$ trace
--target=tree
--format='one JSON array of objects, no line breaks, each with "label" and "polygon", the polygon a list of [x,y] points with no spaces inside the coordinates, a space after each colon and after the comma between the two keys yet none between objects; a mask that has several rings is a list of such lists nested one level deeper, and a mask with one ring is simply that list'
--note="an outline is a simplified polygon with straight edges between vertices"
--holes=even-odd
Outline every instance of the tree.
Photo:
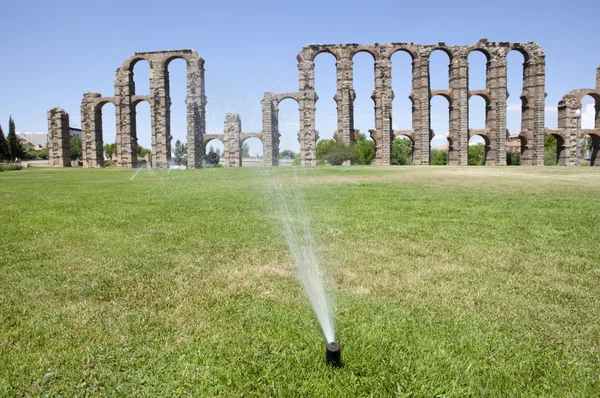
[{"label": "tree", "polygon": [[470,145],[468,148],[468,165],[485,165],[485,149],[484,145],[480,144]]},{"label": "tree", "polygon": [[353,160],[355,164],[362,165],[370,165],[374,161],[375,157],[375,143],[371,140],[367,140],[365,134],[359,134],[358,140],[354,144],[352,160]]},{"label": "tree", "polygon": [[[175,164],[179,165],[183,165],[187,166],[187,148],[185,143],[183,143],[178,139],[175,144],[175,149],[173,155]],[[211,149],[212,151],[212,146]]]},{"label": "tree", "polygon": [[412,143],[410,139],[404,138],[396,138],[392,143],[392,165],[411,165],[412,149]]},{"label": "tree", "polygon": [[207,165],[217,165],[219,164],[220,156],[211,145],[209,152],[206,156],[205,160]]},{"label": "tree", "polygon": [[111,143],[113,144],[108,144],[104,145],[104,150],[106,157],[112,160],[113,157],[116,152],[116,143]]},{"label": "tree", "polygon": [[244,142],[242,146],[242,158],[246,158],[250,157],[250,148],[248,143],[246,142]]},{"label": "tree", "polygon": [[279,159],[295,159],[298,154],[288,149],[285,149],[279,153]]},{"label": "tree", "polygon": [[352,149],[347,147],[344,143],[336,141],[335,139],[331,139],[327,140],[325,139],[318,142],[317,145],[316,152],[317,160],[326,162],[332,165],[341,165],[344,161],[351,160],[353,154]]},{"label": "tree", "polygon": [[445,150],[432,149],[431,151],[430,158],[430,164],[433,165],[447,165],[448,163],[448,152],[449,151]]},{"label": "tree", "polygon": [[8,147],[8,142],[5,137],[2,128],[0,124],[0,161],[8,160],[10,157],[10,155]]},{"label": "tree", "polygon": [[70,139],[70,154],[71,160],[75,160],[82,157],[82,143],[80,138],[76,137]]},{"label": "tree", "polygon": [[544,165],[552,166],[557,164],[557,140],[551,135],[547,135],[544,140]]},{"label": "tree", "polygon": [[14,121],[11,116],[9,120],[9,126],[8,143],[9,155],[10,159],[14,161],[17,158],[22,157],[24,151],[19,139],[16,135],[16,133]]}]

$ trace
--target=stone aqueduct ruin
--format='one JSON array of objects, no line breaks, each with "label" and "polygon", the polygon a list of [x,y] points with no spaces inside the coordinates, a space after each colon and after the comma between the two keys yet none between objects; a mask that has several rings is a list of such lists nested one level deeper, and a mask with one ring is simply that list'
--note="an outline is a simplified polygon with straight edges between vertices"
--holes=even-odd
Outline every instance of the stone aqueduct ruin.
[{"label": "stone aqueduct ruin", "polygon": [[[521,129],[519,135],[521,145],[521,165],[544,165],[544,136],[551,135],[557,139],[557,157],[559,165],[576,165],[576,140],[588,135],[592,137],[592,165],[600,165],[600,66],[596,72],[596,88],[580,89],[568,92],[558,104],[558,130],[545,129],[545,55],[538,43],[520,43],[490,42],[484,39],[470,46],[448,46],[441,42],[434,45],[407,43],[378,44],[367,46],[355,44],[337,45],[311,45],[304,47],[298,55],[299,91],[290,93],[265,93],[262,103],[262,132],[243,134],[239,115],[227,113],[223,134],[206,134],[205,115],[207,101],[204,86],[204,60],[194,50],[164,51],[135,53],[116,70],[114,97],[105,97],[95,92],[85,92],[81,107],[82,127],[82,154],[84,167],[98,167],[104,164],[102,133],[102,106],[113,102],[116,112],[117,162],[119,167],[130,168],[137,166],[136,104],[143,101],[150,103],[151,117],[153,167],[167,167],[171,154],[170,107],[168,64],[175,59],[185,59],[187,66],[187,129],[188,167],[199,168],[203,166],[206,143],[218,137],[224,144],[224,165],[231,167],[241,166],[241,147],[244,140],[253,137],[260,139],[263,145],[263,163],[271,167],[279,164],[279,139],[278,106],[281,101],[290,98],[298,102],[300,126],[299,136],[301,165],[316,165],[316,144],[319,138],[315,125],[315,111],[318,98],[314,83],[315,56],[326,51],[336,58],[337,91],[334,98],[337,104],[337,130],[334,137],[349,145],[357,138],[354,122],[353,56],[361,51],[373,55],[375,71],[373,98],[375,111],[375,129],[369,131],[376,147],[375,165],[391,165],[392,140],[400,134],[411,139],[413,146],[413,165],[429,165],[430,143],[433,136],[430,113],[432,97],[444,96],[449,101],[449,164],[467,165],[469,138],[481,135],[486,145],[486,165],[506,165],[507,131],[507,53],[515,49],[524,56]],[[394,131],[392,125],[392,55],[399,51],[407,52],[412,59],[412,131]],[[49,131],[49,153],[51,165],[68,166],[69,124],[68,114],[60,108],[48,111]],[[431,53],[436,50],[444,51],[450,58],[448,90],[431,90],[429,61]],[[468,55],[474,51],[482,52],[487,59],[485,90],[468,90]],[[468,129],[469,99],[473,96],[484,98],[486,105],[485,130]],[[144,59],[150,64],[150,95],[136,95],[133,75],[134,64]],[[595,101],[595,129],[582,130],[575,114],[581,107],[581,99],[589,94]]]}]

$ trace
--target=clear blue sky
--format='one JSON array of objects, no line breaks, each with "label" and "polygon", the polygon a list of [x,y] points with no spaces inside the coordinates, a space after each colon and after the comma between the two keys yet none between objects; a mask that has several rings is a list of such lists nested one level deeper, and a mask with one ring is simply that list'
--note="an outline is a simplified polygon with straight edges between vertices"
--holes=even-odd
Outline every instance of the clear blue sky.
[{"label": "clear blue sky", "polygon": [[[544,49],[547,61],[547,128],[556,127],[556,104],[568,90],[595,85],[595,68],[600,64],[599,25],[600,1],[586,0],[571,5],[563,1],[506,1],[494,3],[479,1],[452,2],[448,1],[410,2],[392,1],[254,1],[169,1],[22,1],[4,4],[0,26],[0,122],[6,134],[10,114],[15,120],[18,131],[47,132],[46,111],[58,105],[70,113],[72,126],[80,126],[80,101],[85,91],[98,91],[112,97],[115,69],[135,51],[193,48],[206,59],[207,127],[209,132],[221,132],[226,112],[240,112],[244,132],[261,131],[260,101],[265,91],[285,92],[298,90],[296,55],[307,43],[381,43],[407,41],[429,44],[441,40],[450,45],[472,44],[484,36],[491,41],[538,42]],[[335,71],[333,58],[324,53],[316,59],[316,89],[321,99],[317,104],[317,127],[322,138],[331,138],[335,129]],[[373,127],[373,106],[369,97],[373,86],[373,61],[367,53],[355,56],[356,126],[363,132]],[[406,97],[410,88],[410,61],[400,55],[393,59],[394,101],[394,126],[410,129],[409,103]],[[185,139],[185,63],[175,60],[170,67],[172,79],[172,133],[176,139]],[[509,58],[509,129],[516,134],[519,125],[520,55],[512,52]],[[283,147],[297,149],[295,134],[298,129],[297,105],[285,100],[280,109]],[[433,129],[442,136],[447,132],[447,103],[437,97],[432,104]],[[432,58],[432,87],[441,88],[447,84],[447,61],[441,52]],[[148,105],[138,108],[140,143],[146,147],[150,142]],[[148,64],[138,63],[135,70],[138,94],[147,91]],[[476,56],[472,63],[472,88],[482,84],[484,62]],[[105,138],[114,137],[114,109],[105,107]],[[482,128],[483,105],[476,102],[472,118],[472,128]]]}]

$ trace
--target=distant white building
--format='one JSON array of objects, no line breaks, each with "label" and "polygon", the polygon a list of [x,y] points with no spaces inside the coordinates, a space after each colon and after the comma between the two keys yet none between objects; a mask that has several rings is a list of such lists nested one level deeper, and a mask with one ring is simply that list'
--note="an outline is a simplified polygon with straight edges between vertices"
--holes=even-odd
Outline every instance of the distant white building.
[{"label": "distant white building", "polygon": [[26,132],[22,133],[17,133],[17,134],[20,139],[23,139],[27,142],[31,143],[33,146],[38,147],[42,147],[42,148],[46,146],[48,141],[48,135],[45,133],[35,133]]},{"label": "distant white building", "polygon": [[[36,147],[40,147],[45,148],[48,142],[48,133],[36,133],[26,132],[22,133],[16,132],[20,139],[23,139],[31,144]],[[82,139],[82,133],[81,129],[70,127],[70,138],[77,138]]]}]

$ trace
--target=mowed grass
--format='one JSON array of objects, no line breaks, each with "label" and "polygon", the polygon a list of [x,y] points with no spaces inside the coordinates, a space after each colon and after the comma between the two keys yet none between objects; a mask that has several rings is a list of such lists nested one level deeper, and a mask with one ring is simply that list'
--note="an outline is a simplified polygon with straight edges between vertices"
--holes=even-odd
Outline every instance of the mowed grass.
[{"label": "mowed grass", "polygon": [[[135,170],[31,169],[0,174],[0,396],[279,396],[283,397],[582,396],[600,396],[600,168],[321,167],[265,169],[143,170],[132,180]],[[343,346],[343,368],[325,366],[325,340],[295,271],[282,231],[276,189],[280,183],[288,200],[303,196],[316,242],[316,248],[335,309],[336,338]]]}]

